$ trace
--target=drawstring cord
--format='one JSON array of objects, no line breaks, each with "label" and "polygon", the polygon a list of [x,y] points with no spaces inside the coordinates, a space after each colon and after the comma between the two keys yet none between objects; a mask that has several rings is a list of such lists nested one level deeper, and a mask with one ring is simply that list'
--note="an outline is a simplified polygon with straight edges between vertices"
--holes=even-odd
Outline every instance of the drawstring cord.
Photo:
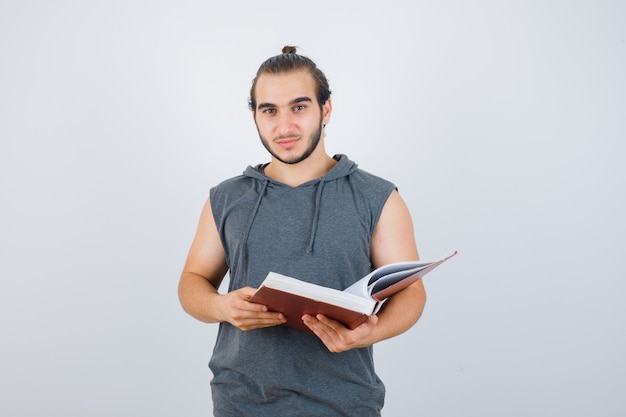
[{"label": "drawstring cord", "polygon": [[325,182],[325,178],[322,178],[317,189],[314,211],[310,240],[307,250],[307,254],[313,253],[314,241],[315,243],[315,238],[317,231],[319,214],[321,202],[321,197]]},{"label": "drawstring cord", "polygon": [[[247,261],[247,242],[256,216],[269,183],[269,179],[265,179],[261,190],[258,196],[254,207],[248,221],[242,241],[241,250],[242,252],[239,258],[239,266],[238,270],[245,274],[244,281],[244,286],[248,286],[248,275],[245,273],[243,268]],[[312,222],[310,240],[307,249],[307,254],[311,254],[313,251],[317,232],[322,193],[325,183],[325,179],[322,177],[316,191],[314,210]]]},{"label": "drawstring cord", "polygon": [[247,260],[247,242],[253,223],[259,208],[263,197],[267,188],[269,183],[269,179],[265,179],[263,186],[259,194],[256,202],[252,212],[249,218],[245,233],[242,240],[242,244],[241,248],[242,252],[239,263],[239,268],[238,268],[241,273],[245,273],[244,284],[246,287],[248,284],[248,274],[244,272],[243,267]]}]

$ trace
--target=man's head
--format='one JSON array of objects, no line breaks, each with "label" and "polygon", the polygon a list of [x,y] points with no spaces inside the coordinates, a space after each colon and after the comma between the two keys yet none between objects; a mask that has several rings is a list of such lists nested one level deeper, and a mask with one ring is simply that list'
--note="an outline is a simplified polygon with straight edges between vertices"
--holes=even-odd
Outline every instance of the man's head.
[{"label": "man's head", "polygon": [[326,77],[310,59],[296,54],[294,47],[284,47],[283,54],[269,59],[262,64],[256,76],[251,90],[250,107],[262,143],[276,161],[291,165],[304,161],[314,154],[320,156],[325,154],[323,142],[323,129],[330,117],[332,106]]},{"label": "man's head", "polygon": [[306,71],[312,76],[316,86],[317,100],[320,107],[330,98],[331,93],[328,81],[324,74],[311,59],[296,53],[296,47],[292,46],[284,46],[281,54],[270,58],[263,62],[259,68],[255,77],[250,91],[249,106],[252,111],[256,112],[257,108],[256,91],[257,81],[262,74],[275,74],[286,73],[296,71]]}]

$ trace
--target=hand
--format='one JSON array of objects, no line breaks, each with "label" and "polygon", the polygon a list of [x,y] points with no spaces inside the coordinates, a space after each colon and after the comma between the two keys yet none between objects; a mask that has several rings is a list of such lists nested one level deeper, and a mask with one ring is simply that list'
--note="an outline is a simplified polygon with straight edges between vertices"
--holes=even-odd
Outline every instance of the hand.
[{"label": "hand", "polygon": [[329,318],[321,314],[315,316],[305,315],[302,318],[303,322],[312,330],[330,351],[336,353],[345,351],[356,348],[366,347],[372,344],[374,339],[373,334],[375,328],[378,322],[378,316],[372,315],[368,321],[351,330],[341,323],[335,320]]},{"label": "hand", "polygon": [[266,306],[249,301],[256,290],[250,287],[245,287],[240,289],[232,291],[220,297],[223,302],[220,307],[222,311],[223,320],[244,331],[279,325],[285,323],[286,319],[282,313],[269,312]]}]

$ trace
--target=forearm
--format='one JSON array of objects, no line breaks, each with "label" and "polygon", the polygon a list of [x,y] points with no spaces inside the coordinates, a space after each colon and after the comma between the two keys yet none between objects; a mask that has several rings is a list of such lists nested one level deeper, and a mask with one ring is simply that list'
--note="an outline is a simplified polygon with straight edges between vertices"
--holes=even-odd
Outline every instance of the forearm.
[{"label": "forearm", "polygon": [[396,294],[389,299],[378,314],[378,323],[375,327],[374,338],[373,343],[394,337],[410,329],[420,318],[424,308],[426,300],[426,295],[422,282],[418,281],[404,290]]},{"label": "forearm", "polygon": [[179,284],[178,291],[179,299],[184,310],[193,317],[201,321],[208,323],[214,323],[224,321],[221,311],[220,304],[220,297],[222,297],[218,292],[217,288],[206,278],[192,272],[183,272]]},{"label": "forearm", "polygon": [[216,287],[212,282],[201,275],[189,272],[184,272],[179,283],[179,298],[185,311],[197,319],[206,323],[227,322],[244,331],[283,324],[287,321],[282,313],[268,312],[266,306],[249,301],[256,290],[250,287],[245,287],[223,294],[219,294]]}]

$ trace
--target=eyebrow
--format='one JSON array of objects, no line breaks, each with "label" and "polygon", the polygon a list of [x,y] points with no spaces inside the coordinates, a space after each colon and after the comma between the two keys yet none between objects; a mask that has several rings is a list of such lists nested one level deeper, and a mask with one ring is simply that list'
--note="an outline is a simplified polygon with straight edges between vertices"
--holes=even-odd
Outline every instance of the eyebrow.
[{"label": "eyebrow", "polygon": [[[305,102],[309,102],[313,103],[311,98],[306,96],[302,96],[292,100],[289,103],[290,106],[300,103]],[[272,103],[265,102],[257,105],[257,110],[260,110],[266,108],[273,108],[278,107],[278,106]]]}]

